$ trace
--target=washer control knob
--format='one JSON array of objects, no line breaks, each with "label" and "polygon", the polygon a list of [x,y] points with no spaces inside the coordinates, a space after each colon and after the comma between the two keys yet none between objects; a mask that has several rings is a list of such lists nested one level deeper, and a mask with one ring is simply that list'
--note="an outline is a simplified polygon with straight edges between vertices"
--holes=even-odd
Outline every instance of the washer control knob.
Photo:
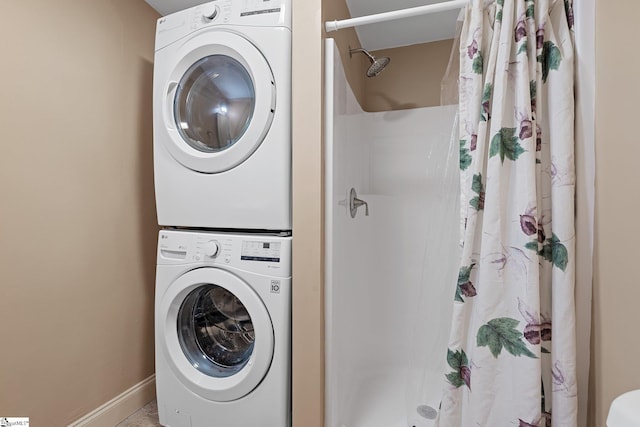
[{"label": "washer control knob", "polygon": [[213,5],[209,4],[204,7],[203,12],[203,18],[208,21],[212,21],[213,20],[218,16],[219,12],[219,8],[217,5]]},{"label": "washer control knob", "polygon": [[218,255],[219,255],[220,250],[220,246],[218,242],[211,240],[211,241],[206,242],[203,248],[205,254],[209,257],[214,258]]}]

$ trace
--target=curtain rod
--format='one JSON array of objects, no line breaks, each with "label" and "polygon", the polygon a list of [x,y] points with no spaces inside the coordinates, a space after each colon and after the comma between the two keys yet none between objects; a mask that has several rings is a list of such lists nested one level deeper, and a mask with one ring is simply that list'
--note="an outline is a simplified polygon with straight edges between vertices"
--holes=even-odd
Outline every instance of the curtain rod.
[{"label": "curtain rod", "polygon": [[354,18],[337,21],[337,20],[325,22],[325,28],[327,32],[337,31],[341,29],[370,24],[383,22],[410,17],[464,8],[468,4],[469,0],[452,0],[438,3],[398,10],[382,13]]}]

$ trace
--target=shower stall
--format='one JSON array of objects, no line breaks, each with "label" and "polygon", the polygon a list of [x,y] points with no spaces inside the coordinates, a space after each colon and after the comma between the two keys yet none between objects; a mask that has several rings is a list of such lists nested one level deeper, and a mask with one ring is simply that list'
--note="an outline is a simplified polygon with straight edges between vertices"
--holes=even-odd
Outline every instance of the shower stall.
[{"label": "shower stall", "polygon": [[330,39],[326,41],[325,182],[325,235],[326,427],[430,427],[436,415],[446,372],[446,356],[457,273],[459,217],[457,206],[458,194],[459,147],[457,137],[453,134],[456,106],[436,107],[374,113],[363,112],[347,82],[336,44]]}]

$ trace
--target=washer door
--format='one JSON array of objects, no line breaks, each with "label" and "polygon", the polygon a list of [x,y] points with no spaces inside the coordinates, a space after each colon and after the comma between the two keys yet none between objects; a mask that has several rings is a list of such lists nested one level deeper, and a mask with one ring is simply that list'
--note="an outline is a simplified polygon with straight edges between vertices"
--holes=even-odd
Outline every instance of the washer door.
[{"label": "washer door", "polygon": [[177,58],[163,92],[164,122],[170,137],[165,143],[167,149],[178,162],[195,171],[206,173],[217,173],[231,169],[246,160],[258,147],[264,139],[272,122],[275,109],[276,99],[274,78],[266,59],[252,43],[240,36],[226,31],[212,30],[197,36],[180,47],[173,57]]},{"label": "washer door", "polygon": [[159,322],[164,329],[157,334],[164,339],[164,350],[170,365],[177,377],[191,390],[206,399],[217,401],[231,401],[242,397],[251,392],[262,380],[268,371],[273,357],[274,339],[273,326],[267,310],[259,297],[248,284],[233,274],[216,268],[208,267],[189,271],[172,283],[162,299],[158,314],[164,321]]}]

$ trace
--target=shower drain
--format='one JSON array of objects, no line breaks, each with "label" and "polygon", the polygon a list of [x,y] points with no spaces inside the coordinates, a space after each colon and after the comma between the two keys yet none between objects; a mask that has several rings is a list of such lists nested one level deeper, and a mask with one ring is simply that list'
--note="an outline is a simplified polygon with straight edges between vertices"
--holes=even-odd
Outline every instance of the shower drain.
[{"label": "shower drain", "polygon": [[437,414],[437,410],[430,406],[426,405],[419,405],[416,409],[417,413],[422,417],[431,420],[436,418]]}]

